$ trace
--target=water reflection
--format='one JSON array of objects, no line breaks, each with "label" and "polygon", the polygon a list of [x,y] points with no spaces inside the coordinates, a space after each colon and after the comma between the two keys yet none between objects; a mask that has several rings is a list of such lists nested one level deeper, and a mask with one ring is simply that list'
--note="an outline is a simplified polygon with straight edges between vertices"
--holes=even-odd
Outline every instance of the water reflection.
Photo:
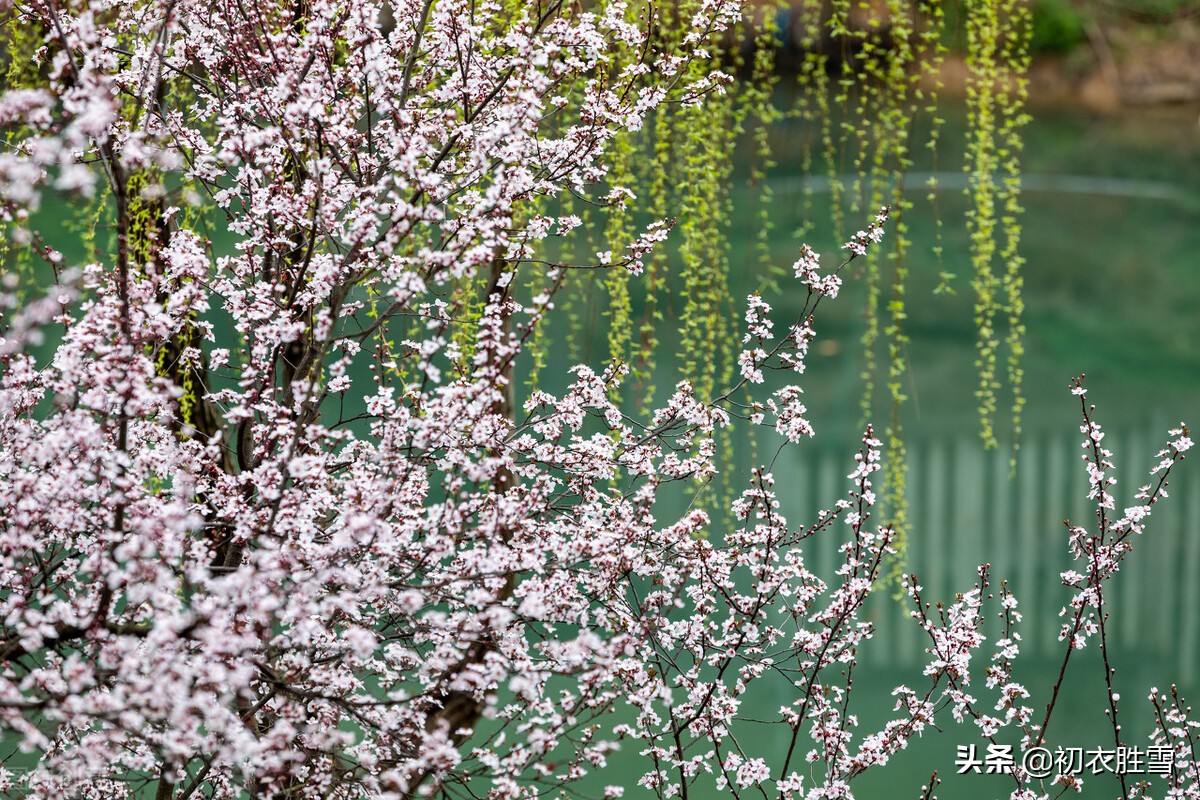
[{"label": "water reflection", "polygon": [[[1068,550],[1064,518],[1089,528],[1096,522],[1094,505],[1088,499],[1079,434],[1033,436],[1021,446],[1013,472],[1008,450],[983,451],[974,434],[909,442],[910,537],[907,561],[909,571],[916,572],[931,598],[948,598],[973,584],[977,564],[991,563],[993,581],[1007,580],[1022,605],[1024,657],[1038,659],[1061,655],[1059,611],[1072,594],[1060,583],[1059,572],[1075,565]],[[1161,658],[1161,666],[1185,682],[1196,674],[1200,618],[1200,475],[1186,462],[1174,471],[1168,498],[1156,504],[1145,533],[1138,537],[1111,590],[1115,644],[1122,651]],[[848,470],[846,453],[796,450],[780,459],[776,472],[794,482],[783,503],[796,520],[811,518],[822,505],[829,506],[844,488],[842,477]],[[868,610],[877,627],[876,641],[863,654],[868,663],[915,667],[922,663],[924,642],[901,604],[880,591]],[[1147,482],[1153,455],[1163,446],[1168,423],[1108,432],[1104,442],[1115,452],[1117,506],[1130,505],[1137,488]],[[812,540],[809,559],[820,576],[830,578],[837,563],[836,540]]]},{"label": "water reflection", "polygon": [[[1032,192],[1161,200],[1187,203],[1195,199],[1194,194],[1175,182],[1083,175],[1023,174],[1021,180],[1022,193]],[[907,185],[935,188],[939,191],[964,191],[970,187],[970,177],[964,172],[931,172],[909,171],[904,176]],[[770,182],[775,191],[821,193],[831,191],[834,182],[824,175],[781,177]],[[837,184],[842,187],[855,185],[856,175],[846,174],[837,178]],[[1002,180],[1002,176],[997,176],[997,184]]]}]

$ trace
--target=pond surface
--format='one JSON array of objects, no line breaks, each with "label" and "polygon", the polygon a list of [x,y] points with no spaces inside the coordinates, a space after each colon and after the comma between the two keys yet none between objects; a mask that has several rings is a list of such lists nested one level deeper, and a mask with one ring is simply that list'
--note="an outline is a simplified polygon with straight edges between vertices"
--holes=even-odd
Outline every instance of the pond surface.
[{"label": "pond surface", "polygon": [[[1064,518],[1086,525],[1095,521],[1080,455],[1080,404],[1068,391],[1068,379],[1083,373],[1117,464],[1117,508],[1131,504],[1170,428],[1184,420],[1200,426],[1200,134],[1195,109],[1139,110],[1115,117],[1038,108],[1026,135],[1022,252],[1025,258],[1026,339],[1024,431],[1011,472],[1011,438],[994,452],[981,449],[976,408],[975,338],[961,173],[941,174],[942,261],[931,256],[933,212],[919,190],[907,219],[915,242],[910,256],[908,403],[901,411],[909,453],[910,548],[907,561],[932,598],[947,598],[974,585],[976,564],[991,562],[994,579],[1008,579],[1025,615],[1023,653],[1016,677],[1031,691],[1033,708],[1044,709],[1062,661],[1058,612],[1071,596],[1057,576],[1070,565]],[[1170,495],[1157,509],[1110,591],[1113,658],[1125,741],[1146,748],[1151,724],[1148,690],[1177,684],[1186,696],[1200,699],[1200,465],[1190,458],[1173,473]],[[816,324],[819,342],[803,382],[818,439],[785,451],[773,467],[784,511],[795,525],[833,502],[843,490],[859,434],[862,289],[850,272],[842,298],[822,310]],[[898,682],[920,688],[924,641],[902,606],[880,592],[869,609],[878,629],[855,674],[856,707],[864,734],[879,729],[894,704],[888,693]],[[933,769],[945,780],[940,797],[1007,797],[1012,784],[997,776],[955,775],[955,744],[981,740],[949,723],[943,734],[933,731],[889,765],[854,782],[859,798],[917,797]],[[1097,646],[1073,656],[1065,692],[1050,728],[1049,749],[1113,747]],[[773,259],[784,265],[794,261],[802,193],[808,185],[819,209],[823,183],[798,172],[799,122],[776,132]],[[737,268],[739,252],[752,263],[754,216],[749,214],[734,223],[735,298],[755,288],[757,271]],[[939,164],[959,166],[962,112],[950,109]],[[1111,776],[1085,776],[1084,798],[1120,795],[1120,787]],[[765,727],[756,753],[778,764],[788,744]],[[786,686],[745,713],[770,717],[792,699]],[[827,576],[834,567],[833,542],[815,543],[808,560]],[[933,295],[940,269],[958,274],[955,296]],[[753,207],[753,189],[735,188],[735,209]],[[772,300],[782,312],[791,302],[786,295]],[[832,242],[817,242],[830,256]]]}]

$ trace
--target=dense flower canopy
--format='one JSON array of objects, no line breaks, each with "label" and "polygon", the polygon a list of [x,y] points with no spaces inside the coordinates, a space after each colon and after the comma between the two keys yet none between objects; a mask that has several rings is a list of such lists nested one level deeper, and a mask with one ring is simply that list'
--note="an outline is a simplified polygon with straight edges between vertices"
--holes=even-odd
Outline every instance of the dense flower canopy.
[{"label": "dense flower canopy", "polygon": [[[632,202],[631,191],[607,183],[608,145],[619,132],[639,129],[662,103],[699,104],[729,80],[706,62],[706,48],[743,12],[734,0],[683,4],[690,17],[677,42],[663,42],[650,6],[412,0],[384,8],[364,0],[105,0],[8,4],[37,30],[44,81],[0,96],[0,122],[12,135],[0,162],[0,213],[16,241],[47,265],[32,281],[6,275],[0,311],[0,724],[20,736],[30,769],[0,771],[4,790],[33,797],[411,797],[442,792],[528,797],[600,773],[617,745],[646,756],[637,784],[668,798],[699,782],[727,792],[837,798],[864,769],[884,764],[946,706],[989,736],[1012,724],[1031,742],[1043,727],[1009,676],[1016,636],[995,641],[984,687],[970,682],[991,580],[985,566],[956,600],[931,612],[915,579],[904,582],[931,644],[921,689],[897,687],[895,719],[879,732],[857,732],[835,665],[852,663],[873,627],[858,614],[880,576],[893,533],[870,520],[880,443],[869,428],[848,467],[847,495],[808,525],[781,516],[769,469],[760,469],[732,507],[733,527],[711,536],[715,516],[698,507],[664,520],[656,501],[667,483],[705,481],[715,473],[714,436],[738,411],[728,397],[772,368],[791,378],[747,417],[793,443],[813,435],[799,383],[821,300],[836,296],[841,279],[805,247],[794,267],[798,290],[809,298],[799,319],[778,320],[762,297],[749,298],[738,382],[714,399],[683,382],[643,420],[615,400],[627,366],[575,366],[566,390],[515,400],[513,366],[554,305],[556,282],[571,267],[639,270],[671,225],[661,220],[593,264],[554,264],[537,292],[526,279],[543,240],[570,236],[581,220],[545,201],[569,193],[609,206]],[[1166,484],[1149,487],[1119,521],[1108,491],[1109,457],[1084,406],[1098,527],[1070,533],[1082,569],[1063,635],[1077,648],[1102,626],[1102,591]],[[77,270],[67,263],[38,204],[71,195],[102,200],[115,233],[113,247]],[[759,685],[785,680],[795,691],[776,719],[793,745],[782,765],[745,751],[734,734],[744,698]],[[842,565],[828,586],[805,565],[804,542],[814,535],[842,537]],[[887,208],[845,245],[852,260],[881,240]],[[472,316],[448,299],[465,284],[484,289]],[[1158,467],[1164,475],[1191,443],[1180,429]],[[997,612],[1014,626],[1016,600],[1003,592]],[[1161,700],[1163,715],[1182,714],[1178,701]],[[612,69],[615,50],[640,54]]]}]

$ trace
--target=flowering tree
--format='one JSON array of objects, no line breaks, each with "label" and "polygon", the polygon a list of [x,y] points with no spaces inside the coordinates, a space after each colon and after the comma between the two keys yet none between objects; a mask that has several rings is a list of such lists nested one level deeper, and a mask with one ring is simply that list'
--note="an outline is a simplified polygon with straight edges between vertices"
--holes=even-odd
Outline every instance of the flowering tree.
[{"label": "flowering tree", "polygon": [[[577,217],[549,214],[546,200],[567,193],[619,206],[630,193],[606,182],[607,146],[619,132],[638,129],[661,103],[700,104],[727,79],[699,62],[707,44],[742,13],[734,0],[693,3],[686,32],[670,48],[659,40],[651,8],[417,0],[382,9],[363,0],[152,0],[0,5],[37,33],[38,83],[0,97],[11,148],[0,156],[1,213],[14,246],[48,268],[5,278],[0,357],[0,724],[20,737],[29,770],[0,769],[4,791],[34,797],[409,797],[466,792],[500,798],[540,794],[600,770],[619,743],[647,759],[638,784],[665,798],[707,785],[734,796],[837,797],[928,727],[943,706],[990,738],[1008,724],[1040,744],[1055,705],[1037,715],[1009,674],[1017,652],[1016,601],[1004,590],[994,599],[986,565],[953,603],[931,607],[914,577],[904,582],[930,646],[922,688],[897,687],[894,721],[863,734],[847,710],[851,669],[872,628],[859,614],[879,575],[893,532],[870,520],[881,447],[869,428],[849,469],[848,494],[810,524],[792,525],[780,514],[769,471],[760,468],[733,507],[734,528],[705,539],[711,517],[698,507],[664,521],[655,502],[666,487],[714,475],[714,436],[737,412],[793,443],[812,435],[799,385],[819,303],[837,295],[841,279],[805,247],[793,270],[807,303],[798,319],[780,324],[763,298],[750,297],[736,383],[706,397],[685,381],[643,422],[614,400],[626,366],[579,367],[558,397],[536,389],[518,407],[513,367],[549,313],[565,270],[586,266],[636,272],[670,223],[655,223],[597,264],[551,264],[537,293],[528,290],[540,242],[575,229]],[[1084,426],[1097,523],[1070,531],[1080,570],[1063,576],[1078,591],[1065,616],[1066,657],[1105,631],[1104,591],[1190,440],[1178,430],[1137,502],[1116,520],[1107,450],[1085,404]],[[72,270],[37,210],[44,191],[88,197],[115,232],[111,249]],[[775,717],[791,746],[780,764],[743,749],[737,735],[745,699],[782,680],[796,693]],[[1162,742],[1186,762],[1195,731],[1178,699],[1155,696]],[[813,536],[843,537],[837,581],[827,585],[804,564],[804,543]],[[1005,624],[979,686],[970,682],[990,600]],[[749,410],[730,398],[772,368],[794,378]],[[851,260],[880,240],[887,209],[846,245]],[[448,297],[479,284],[483,307],[468,317]],[[1173,774],[1171,790],[1198,796],[1194,767]],[[1039,797],[1042,787],[1017,771],[1013,796]],[[639,55],[619,70],[607,67],[614,48]],[[37,357],[44,336],[56,337],[50,358]]]}]

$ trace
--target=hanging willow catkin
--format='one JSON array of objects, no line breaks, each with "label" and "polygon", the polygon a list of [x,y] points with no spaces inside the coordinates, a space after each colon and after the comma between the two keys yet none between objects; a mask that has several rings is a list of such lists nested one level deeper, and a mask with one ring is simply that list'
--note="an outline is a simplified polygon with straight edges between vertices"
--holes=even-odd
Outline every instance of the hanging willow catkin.
[{"label": "hanging willow catkin", "polygon": [[[748,137],[756,223],[754,243],[764,291],[780,291],[768,260],[775,215],[769,177],[774,164],[770,129],[783,117],[800,122],[799,169],[807,176],[820,164],[829,190],[827,207],[819,209],[811,180],[801,190],[798,215],[803,236],[830,227],[840,241],[849,237],[856,221],[885,203],[894,209],[889,248],[864,257],[856,281],[862,288],[862,417],[886,416],[887,457],[881,491],[882,517],[895,528],[902,551],[907,527],[907,464],[902,409],[906,401],[909,285],[915,256],[938,271],[935,293],[953,292],[952,276],[943,263],[936,177],[924,189],[937,216],[931,260],[912,252],[907,215],[914,211],[904,183],[917,151],[930,149],[935,166],[943,124],[938,107],[948,22],[940,0],[885,0],[867,5],[844,0],[759,5],[733,40],[707,42],[709,49],[726,52],[725,68],[742,74],[725,95],[709,96],[703,107],[662,106],[639,134],[623,134],[610,145],[610,185],[628,186],[639,199],[628,208],[582,205],[584,224],[573,255],[587,262],[598,250],[617,251],[647,219],[679,218],[678,230],[647,261],[645,276],[633,283],[622,269],[570,274],[559,312],[566,317],[565,337],[571,358],[595,358],[590,345],[600,319],[607,319],[606,358],[632,365],[631,395],[645,408],[663,374],[691,379],[701,396],[711,396],[732,373],[738,330],[732,329],[729,250],[733,148],[740,134]],[[979,412],[984,443],[994,447],[1000,348],[1007,350],[1005,376],[1012,390],[1014,435],[1020,431],[1022,332],[1019,177],[1020,130],[1025,120],[1022,74],[1028,63],[1029,16],[1023,0],[968,0],[965,11],[968,66],[968,173],[971,203],[968,219],[978,335]],[[663,56],[680,53],[680,38],[696,1],[659,5],[632,3],[625,10],[628,20],[653,13],[657,19],[655,47]],[[797,88],[790,106],[777,109],[776,44],[785,38],[797,46]],[[675,329],[676,370],[665,370],[660,362],[665,328]],[[535,374],[541,371],[549,341],[541,332],[533,342]],[[610,69],[619,69],[637,55],[615,52]],[[778,24],[777,8],[788,13],[786,30]],[[687,78],[697,78],[706,67],[696,62]],[[722,459],[732,459],[732,446],[720,446]]]},{"label": "hanging willow catkin", "polygon": [[998,355],[1001,345],[1000,324],[1007,328],[1003,338],[1007,352],[1007,377],[1012,394],[1014,451],[1020,430],[1023,405],[1021,360],[1024,328],[1022,321],[1020,235],[1020,131],[1029,119],[1025,111],[1028,44],[1031,26],[1029,12],[1023,0],[973,0],[967,3],[968,74],[967,105],[970,134],[967,155],[968,193],[972,207],[968,211],[977,333],[978,398],[982,440],[988,449],[998,445],[995,427],[1000,381],[998,377]]}]

